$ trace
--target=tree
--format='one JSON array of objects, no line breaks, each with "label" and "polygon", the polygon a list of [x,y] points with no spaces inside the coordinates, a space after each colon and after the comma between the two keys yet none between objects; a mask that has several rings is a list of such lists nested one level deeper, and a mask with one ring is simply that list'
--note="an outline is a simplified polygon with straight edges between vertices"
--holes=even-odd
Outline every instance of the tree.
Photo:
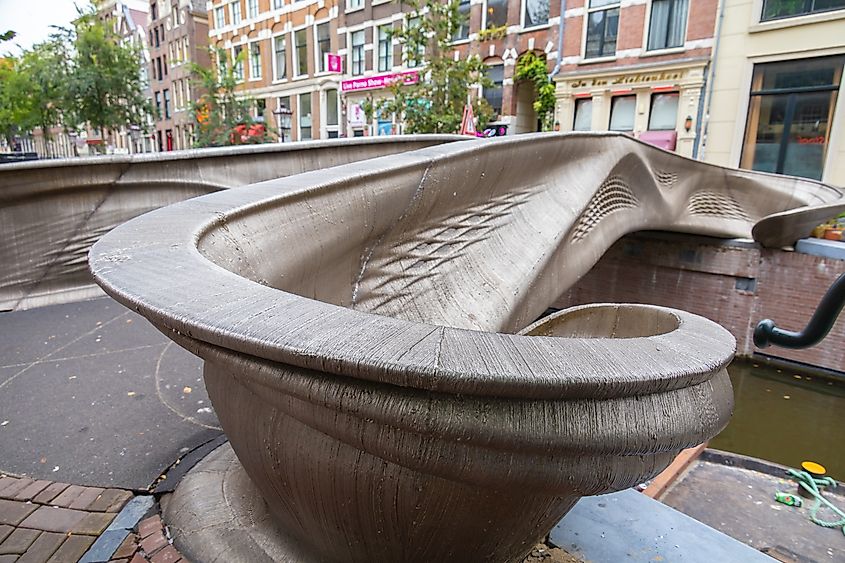
[{"label": "tree", "polygon": [[[30,85],[29,98],[31,113],[28,125],[37,126],[41,129],[45,141],[51,140],[51,129],[61,123],[63,106],[67,99],[66,85],[67,81],[68,55],[67,48],[59,36],[54,35],[44,42],[34,45],[32,49],[24,52],[20,64],[20,69]],[[45,142],[48,158],[50,144]]]},{"label": "tree", "polygon": [[195,83],[204,93],[191,107],[196,124],[196,147],[208,147],[247,144],[256,144],[268,142],[272,139],[264,123],[256,123],[249,112],[255,102],[249,97],[237,96],[236,85],[239,79],[237,69],[243,67],[245,52],[243,50],[237,59],[230,61],[224,49],[212,48],[212,60],[216,60],[216,70],[192,64],[192,73],[195,78]]},{"label": "tree", "polygon": [[0,133],[10,148],[15,146],[15,136],[29,131],[35,124],[32,100],[33,85],[26,74],[21,71],[19,60],[13,57],[0,58]]},{"label": "tree", "polygon": [[[394,98],[378,101],[377,108],[378,112],[403,116],[406,131],[410,133],[453,133],[458,131],[461,123],[464,105],[468,102],[470,90],[479,84],[489,88],[493,84],[486,76],[487,67],[476,54],[456,61],[452,55],[454,38],[465,19],[459,8],[460,0],[407,0],[402,3],[411,7],[412,11],[405,14],[405,27],[393,31],[392,36],[400,39],[407,66],[418,67],[423,78],[414,85],[403,85],[399,80],[389,87]],[[475,99],[472,103],[480,128],[491,118],[492,110],[484,99]]]},{"label": "tree", "polygon": [[534,109],[541,122],[544,131],[551,131],[554,114],[555,98],[555,87],[548,75],[545,56],[538,56],[531,52],[527,52],[517,61],[515,79],[533,83],[536,98],[533,104]]}]

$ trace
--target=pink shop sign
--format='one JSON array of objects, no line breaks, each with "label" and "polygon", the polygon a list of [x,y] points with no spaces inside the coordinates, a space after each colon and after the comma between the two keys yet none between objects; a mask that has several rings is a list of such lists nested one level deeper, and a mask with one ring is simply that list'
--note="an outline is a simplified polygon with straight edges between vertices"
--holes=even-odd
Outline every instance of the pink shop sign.
[{"label": "pink shop sign", "polygon": [[419,76],[418,71],[408,71],[400,73],[393,73],[375,76],[365,77],[342,81],[341,86],[342,92],[352,92],[366,90],[383,88],[390,85],[397,80],[401,80],[403,85],[407,85],[416,84],[419,80]]}]

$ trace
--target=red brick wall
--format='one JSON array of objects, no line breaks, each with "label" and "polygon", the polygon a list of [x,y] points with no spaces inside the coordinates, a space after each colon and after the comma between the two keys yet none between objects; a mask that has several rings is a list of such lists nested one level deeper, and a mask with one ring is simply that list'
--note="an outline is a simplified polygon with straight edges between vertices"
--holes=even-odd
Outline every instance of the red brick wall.
[{"label": "red brick wall", "polygon": [[638,234],[629,236],[618,242],[577,285],[563,295],[554,306],[561,308],[591,302],[627,302],[648,303],[686,310],[714,320],[729,330],[737,338],[737,354],[748,356],[755,352],[845,372],[845,320],[838,321],[826,339],[816,347],[798,351],[772,347],[761,351],[754,348],[752,337],[754,327],[759,320],[771,317],[780,328],[797,331],[804,327],[830,284],[845,271],[845,261],[824,258],[780,250],[762,249],[750,244],[738,244],[691,236]]}]

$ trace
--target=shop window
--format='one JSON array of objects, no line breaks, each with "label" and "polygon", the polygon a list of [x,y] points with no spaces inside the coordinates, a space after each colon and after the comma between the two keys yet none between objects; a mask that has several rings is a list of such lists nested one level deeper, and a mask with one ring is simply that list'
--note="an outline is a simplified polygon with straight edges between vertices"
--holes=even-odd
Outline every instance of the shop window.
[{"label": "shop window", "polygon": [[258,0],[247,0],[247,18],[256,18],[259,13]]},{"label": "shop window", "polygon": [[504,66],[501,64],[487,67],[487,76],[493,83],[493,87],[489,88],[484,88],[483,96],[493,109],[493,113],[498,116],[502,111],[503,80],[504,76]]},{"label": "shop window", "polygon": [[295,63],[295,76],[303,76],[308,74],[307,65],[307,29],[301,29],[295,32],[294,37],[296,62]]},{"label": "shop window", "polygon": [[232,71],[234,76],[237,81],[243,81],[244,77],[244,67],[242,54],[243,46],[239,45],[233,48],[233,56]]},{"label": "shop window", "polygon": [[326,72],[326,56],[330,51],[330,35],[329,22],[325,22],[317,25],[316,28],[317,65],[320,72]]},{"label": "shop window", "polygon": [[765,21],[799,16],[814,13],[836,10],[845,8],[845,0],[764,0],[761,21]]},{"label": "shop window", "polygon": [[262,71],[260,47],[260,43],[255,42],[249,45],[250,67],[250,78],[253,80],[259,80],[262,76]]},{"label": "shop window", "polygon": [[363,74],[365,69],[364,58],[364,54],[365,34],[364,29],[351,33],[351,74],[354,76],[359,76]]},{"label": "shop window", "polygon": [[274,62],[275,80],[282,80],[286,78],[286,40],[285,36],[278,36],[274,38]]},{"label": "shop window", "polygon": [[312,139],[312,127],[311,104],[311,93],[299,94],[299,140],[308,140]]},{"label": "shop window", "polygon": [[613,131],[633,131],[634,127],[636,100],[636,95],[628,95],[624,96],[616,96],[612,98],[610,124],[609,129]]},{"label": "shop window", "polygon": [[241,12],[241,7],[240,0],[236,0],[230,4],[231,17],[231,21],[232,25],[239,25],[241,21],[242,17]]},{"label": "shop window", "polygon": [[688,6],[688,0],[652,0],[647,49],[654,50],[682,47],[685,41]]},{"label": "shop window", "polygon": [[652,95],[648,130],[676,130],[679,98],[679,94],[676,91],[671,93],[656,93]]},{"label": "shop window", "polygon": [[376,115],[376,126],[377,124],[376,133],[377,136],[385,136],[393,134],[393,123],[390,114],[384,114],[379,110]]},{"label": "shop window", "polygon": [[821,179],[829,140],[830,128],[842,75],[845,56],[838,56],[755,65],[752,80],[747,124],[740,166],[754,170]]},{"label": "shop window", "polygon": [[575,101],[575,113],[573,129],[575,131],[588,131],[592,129],[592,118],[593,102],[592,98],[582,98]]},{"label": "shop window", "polygon": [[484,23],[484,28],[488,29],[505,26],[507,23],[507,0],[485,0]]},{"label": "shop window", "polygon": [[460,0],[459,3],[458,9],[460,16],[460,20],[456,29],[453,35],[453,41],[466,40],[469,36],[469,30],[471,6],[470,0]]},{"label": "shop window", "polygon": [[392,28],[391,24],[378,26],[377,30],[378,40],[377,38],[378,48],[378,71],[383,72],[388,71],[392,68],[393,64],[392,56],[393,52],[392,43],[390,32]]},{"label": "shop window", "polygon": [[215,17],[215,27],[218,29],[225,27],[225,11],[223,7],[218,7],[214,9]]},{"label": "shop window", "polygon": [[611,56],[615,55],[619,18],[619,0],[589,0],[589,7],[587,17],[587,33],[585,53],[585,58],[591,58]]},{"label": "shop window", "polygon": [[339,124],[338,101],[338,94],[336,89],[331,89],[326,91],[326,123],[327,127],[335,127]]},{"label": "shop window", "polygon": [[528,28],[538,26],[547,25],[549,17],[549,0],[523,0],[523,27]]}]

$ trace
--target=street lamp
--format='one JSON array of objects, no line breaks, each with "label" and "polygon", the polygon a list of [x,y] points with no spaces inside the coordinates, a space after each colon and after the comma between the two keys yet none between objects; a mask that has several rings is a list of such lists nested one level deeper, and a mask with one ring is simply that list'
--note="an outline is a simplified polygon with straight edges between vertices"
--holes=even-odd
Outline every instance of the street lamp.
[{"label": "street lamp", "polygon": [[289,109],[279,100],[277,109],[272,112],[276,118],[279,132],[279,143],[285,143],[285,130],[291,128],[291,120],[293,112]]}]

